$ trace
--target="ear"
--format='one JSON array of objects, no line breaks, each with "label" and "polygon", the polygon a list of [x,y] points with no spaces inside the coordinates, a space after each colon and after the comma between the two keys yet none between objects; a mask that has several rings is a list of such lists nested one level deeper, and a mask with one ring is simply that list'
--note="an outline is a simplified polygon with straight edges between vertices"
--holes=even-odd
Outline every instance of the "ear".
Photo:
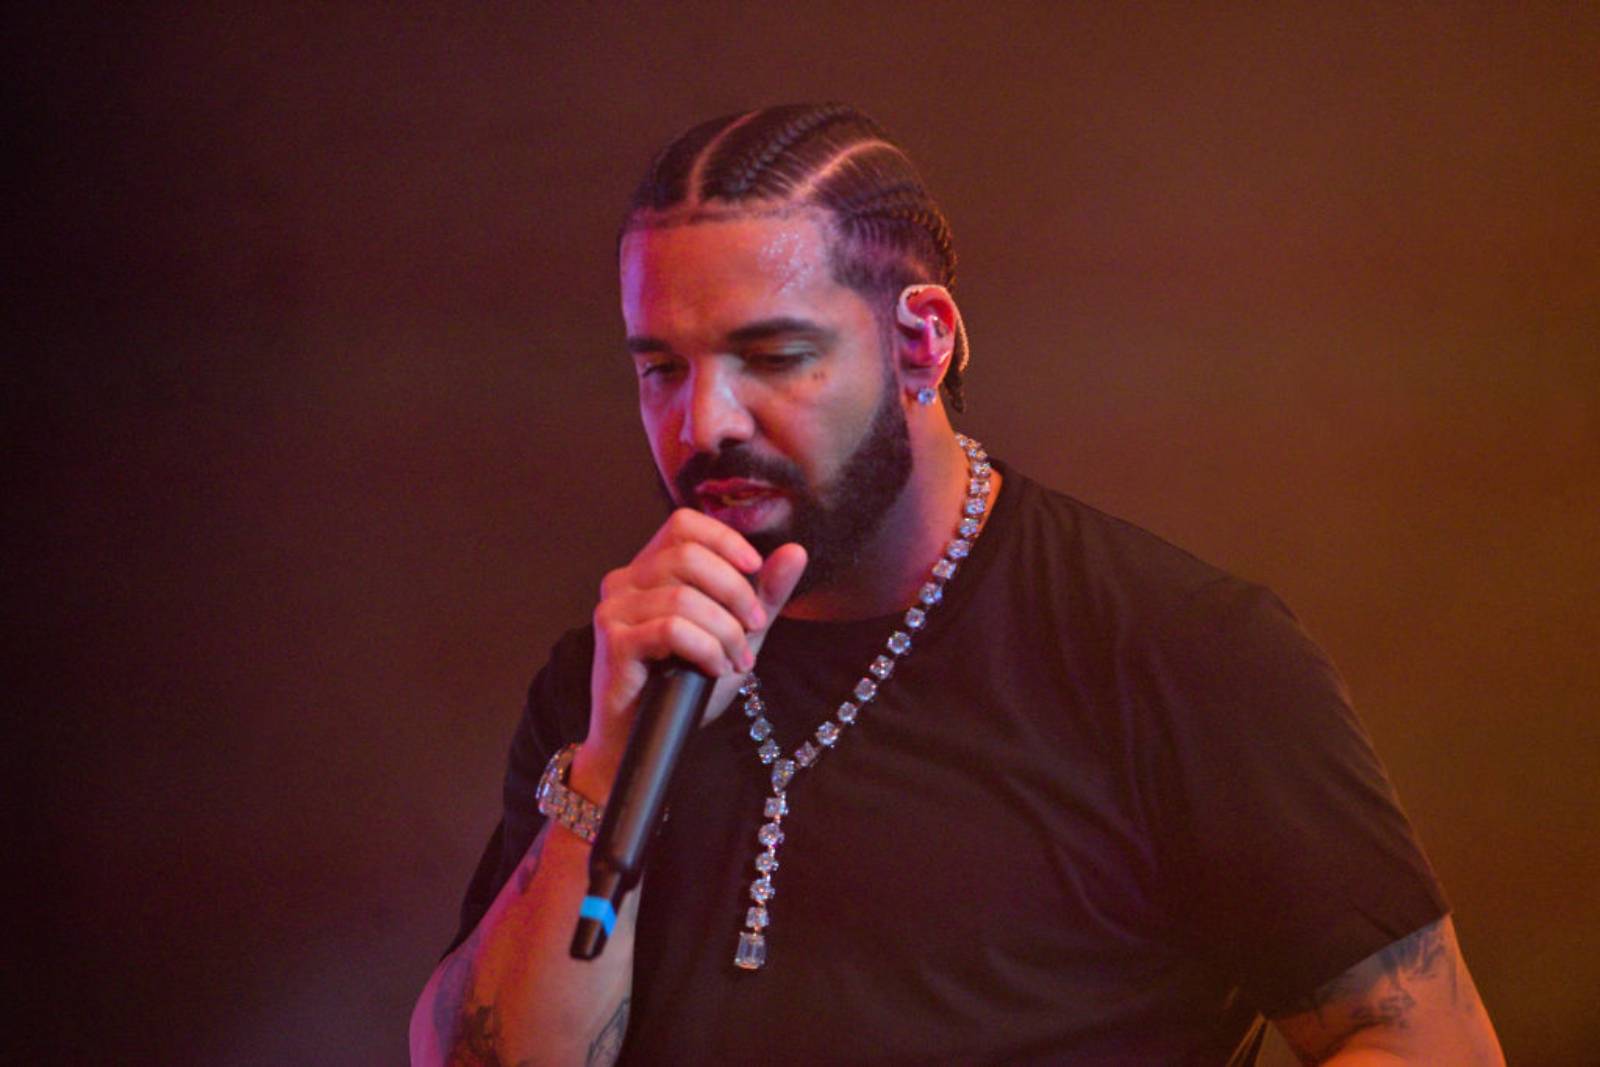
[{"label": "ear", "polygon": [[913,395],[925,387],[938,388],[952,360],[960,324],[960,313],[948,289],[938,283],[907,286],[899,296],[895,310],[897,327],[896,372],[902,391]]}]

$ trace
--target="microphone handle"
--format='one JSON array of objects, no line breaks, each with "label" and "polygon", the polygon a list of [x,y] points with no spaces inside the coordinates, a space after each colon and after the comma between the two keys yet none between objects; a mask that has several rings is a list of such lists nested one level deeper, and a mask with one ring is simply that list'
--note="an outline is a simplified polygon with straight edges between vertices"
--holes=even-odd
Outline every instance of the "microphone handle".
[{"label": "microphone handle", "polygon": [[592,959],[600,954],[614,926],[622,898],[638,883],[648,847],[663,814],[666,800],[681,753],[702,718],[713,687],[712,679],[676,656],[653,667],[640,698],[640,710],[633,726],[591,853],[589,889],[581,907],[571,949],[573,959]]}]

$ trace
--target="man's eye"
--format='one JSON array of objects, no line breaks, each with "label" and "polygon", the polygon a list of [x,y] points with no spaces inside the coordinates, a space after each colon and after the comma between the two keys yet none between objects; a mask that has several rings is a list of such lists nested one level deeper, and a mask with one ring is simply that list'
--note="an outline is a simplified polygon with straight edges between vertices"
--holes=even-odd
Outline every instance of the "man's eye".
[{"label": "man's eye", "polygon": [[779,350],[747,353],[744,358],[747,364],[759,370],[780,371],[791,369],[805,362],[811,355],[810,350]]},{"label": "man's eye", "polygon": [[641,362],[637,368],[638,375],[642,379],[667,377],[679,371],[679,366],[676,362],[669,360],[654,360],[656,361]]}]

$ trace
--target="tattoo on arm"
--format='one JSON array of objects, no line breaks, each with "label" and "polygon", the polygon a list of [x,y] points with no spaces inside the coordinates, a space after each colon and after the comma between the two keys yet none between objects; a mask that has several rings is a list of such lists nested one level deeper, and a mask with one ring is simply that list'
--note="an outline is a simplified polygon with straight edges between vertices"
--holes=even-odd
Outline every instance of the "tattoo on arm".
[{"label": "tattoo on arm", "polygon": [[1314,1051],[1314,1062],[1319,1062],[1336,1052],[1357,1032],[1376,1027],[1407,1028],[1409,1015],[1418,1002],[1407,987],[1421,980],[1444,977],[1449,983],[1452,1004],[1458,996],[1456,966],[1441,929],[1443,920],[1426,926],[1387,947],[1292,1005],[1286,1014],[1314,1013],[1318,1023],[1329,1030],[1325,1046]]},{"label": "tattoo on arm", "polygon": [[448,1067],[531,1067],[533,1060],[522,1060],[510,1065],[500,1054],[499,1028],[500,1022],[497,1008],[491,1004],[463,1007],[460,1030],[451,1042],[447,1061]]},{"label": "tattoo on arm", "polygon": [[591,1044],[586,1057],[586,1067],[608,1067],[615,1063],[620,1053],[627,1028],[631,999],[624,997],[611,1017]]},{"label": "tattoo on arm", "polygon": [[462,1028],[461,1039],[452,1051],[448,1062],[451,1067],[503,1067],[504,1063],[499,1054],[499,1019],[497,1009],[492,1005],[474,1005],[466,1012]]},{"label": "tattoo on arm", "polygon": [[[451,956],[442,973],[432,1005],[432,1020],[441,1045],[451,1049],[448,1062],[453,1067],[502,1067],[503,1063],[498,1051],[500,1019],[496,1005],[470,1002],[471,983],[478,946],[482,939],[482,922]],[[546,833],[541,831],[513,873],[517,893],[526,893],[540,866]]]},{"label": "tattoo on arm", "polygon": [[492,1004],[467,1003],[468,989],[472,972],[471,955],[477,939],[476,932],[450,960],[441,979],[433,1007],[433,1021],[442,1046],[449,1049],[447,1063],[452,1067],[503,1067],[504,1063],[498,1051],[500,1022],[497,1008]]},{"label": "tattoo on arm", "polygon": [[476,930],[449,958],[440,977],[432,1005],[432,1019],[435,1032],[442,1044],[455,1033],[465,1001],[472,973],[471,958],[474,954],[480,934]]}]

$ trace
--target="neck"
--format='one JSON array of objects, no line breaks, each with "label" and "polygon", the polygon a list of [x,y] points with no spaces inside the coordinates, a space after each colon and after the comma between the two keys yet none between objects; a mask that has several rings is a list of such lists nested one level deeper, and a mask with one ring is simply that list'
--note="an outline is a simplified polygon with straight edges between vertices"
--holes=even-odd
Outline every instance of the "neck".
[{"label": "neck", "polygon": [[[940,417],[936,426],[913,438],[915,460],[911,477],[855,564],[832,581],[790,601],[781,612],[786,617],[817,621],[845,621],[889,614],[909,607],[954,533],[968,483],[968,463],[947,420]],[[991,474],[990,505],[999,492],[1000,474]]]}]

